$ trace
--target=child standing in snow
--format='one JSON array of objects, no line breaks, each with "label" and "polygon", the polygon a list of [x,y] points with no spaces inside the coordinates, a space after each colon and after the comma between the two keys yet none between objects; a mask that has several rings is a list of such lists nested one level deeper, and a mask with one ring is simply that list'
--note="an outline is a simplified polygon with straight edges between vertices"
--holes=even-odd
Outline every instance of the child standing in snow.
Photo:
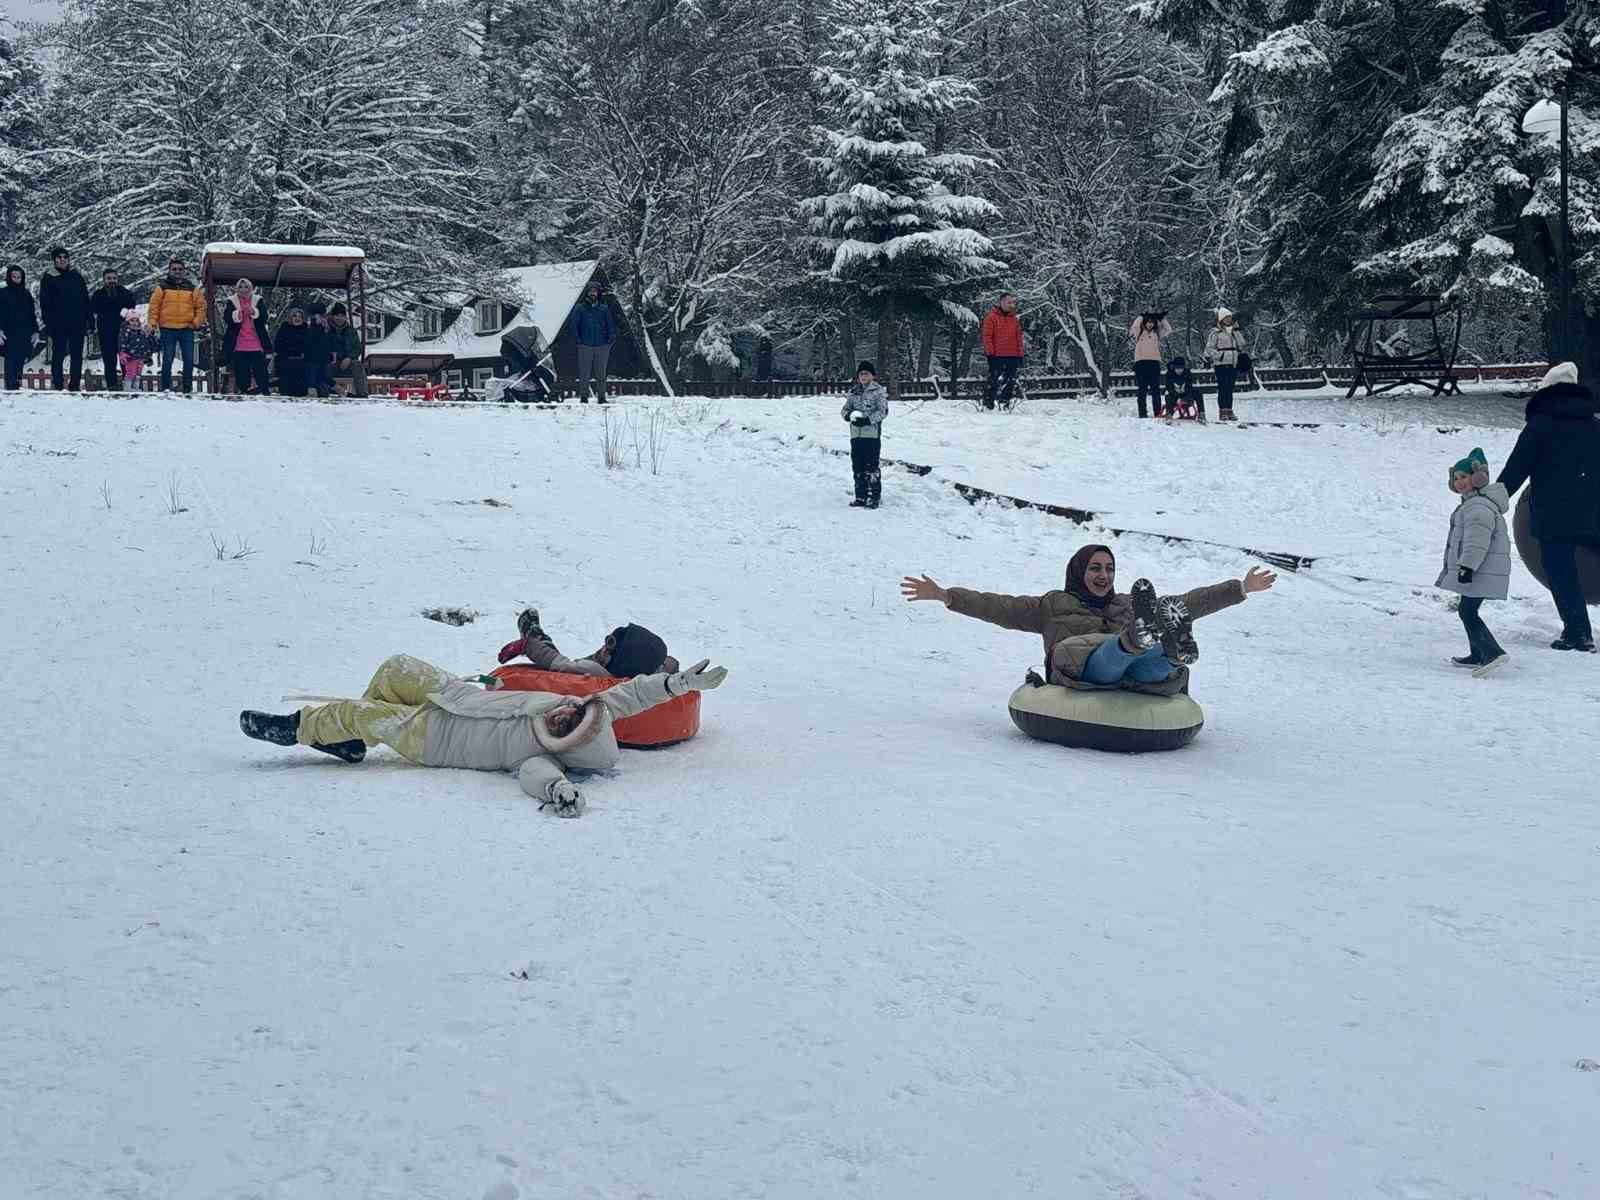
[{"label": "child standing in snow", "polygon": [[122,325],[118,340],[117,355],[123,382],[123,390],[132,391],[139,390],[142,373],[146,363],[151,359],[157,348],[157,341],[147,330],[136,309],[126,308],[121,311]]},{"label": "child standing in snow", "polygon": [[1460,594],[1459,616],[1469,639],[1469,655],[1451,658],[1456,666],[1470,669],[1480,678],[1503,666],[1508,657],[1478,614],[1483,599],[1505,599],[1508,594],[1510,567],[1509,538],[1504,517],[1510,500],[1504,484],[1490,484],[1486,458],[1481,448],[1474,448],[1467,457],[1453,464],[1449,473],[1449,488],[1461,498],[1451,517],[1442,570],[1435,586]]},{"label": "child standing in snow", "polygon": [[850,506],[875,509],[879,507],[881,496],[880,452],[881,448],[881,426],[888,413],[886,389],[876,381],[875,364],[865,360],[858,365],[856,380],[848,392],[840,415],[850,424],[851,454],[856,496]]}]

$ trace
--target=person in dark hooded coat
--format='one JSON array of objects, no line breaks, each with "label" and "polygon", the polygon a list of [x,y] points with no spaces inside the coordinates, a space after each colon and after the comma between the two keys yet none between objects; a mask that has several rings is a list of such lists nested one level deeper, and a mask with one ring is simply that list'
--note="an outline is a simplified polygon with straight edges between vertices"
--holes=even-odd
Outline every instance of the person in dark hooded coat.
[{"label": "person in dark hooded coat", "polygon": [[585,658],[571,659],[562,654],[541,626],[538,610],[529,608],[518,617],[519,638],[505,645],[498,654],[499,662],[505,663],[518,656],[525,656],[538,669],[565,674],[626,678],[664,671],[671,674],[679,669],[678,660],[671,656],[663,639],[644,626],[632,623],[613,629],[600,648]]},{"label": "person in dark hooded coat", "polygon": [[4,286],[0,286],[0,356],[4,363],[4,387],[10,391],[19,388],[25,363],[33,354],[39,327],[35,302],[27,286],[25,269],[17,263],[6,267]]},{"label": "person in dark hooded coat", "polygon": [[1580,545],[1600,551],[1600,406],[1593,392],[1579,383],[1576,365],[1566,361],[1550,369],[1526,406],[1526,423],[1498,480],[1510,497],[1530,481],[1531,532],[1540,542],[1543,563],[1563,626],[1562,635],[1550,644],[1553,649],[1595,652],[1596,645],[1575,558]]},{"label": "person in dark hooded coat", "polygon": [[[74,392],[81,388],[84,344],[92,314],[92,308],[86,283],[72,263],[70,253],[65,247],[57,246],[51,250],[52,265],[46,269],[40,281],[39,308],[41,322],[50,340],[52,388],[62,390],[65,382]],[[64,373],[64,364],[70,359],[70,376]]]}]

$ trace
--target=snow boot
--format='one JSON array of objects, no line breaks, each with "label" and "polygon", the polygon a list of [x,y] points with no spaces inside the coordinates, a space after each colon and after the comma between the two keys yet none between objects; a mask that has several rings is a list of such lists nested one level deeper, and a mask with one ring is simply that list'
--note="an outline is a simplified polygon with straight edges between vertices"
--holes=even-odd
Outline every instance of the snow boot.
[{"label": "snow boot", "polygon": [[[293,746],[298,744],[299,711],[285,716],[250,710],[240,712],[239,722],[241,730],[249,737],[281,746]],[[332,744],[314,744],[310,748],[351,763],[358,763],[364,760],[367,746],[361,739],[354,739]]]},{"label": "snow boot", "polygon": [[1481,678],[1489,675],[1500,669],[1509,661],[1509,657],[1505,652],[1501,651],[1486,661],[1475,666],[1472,672],[1474,677]]},{"label": "snow boot", "polygon": [[854,472],[854,484],[855,494],[850,507],[868,507],[868,481],[866,472]]},{"label": "snow boot", "polygon": [[1453,665],[1457,667],[1467,669],[1476,668],[1483,665],[1474,653],[1467,656],[1461,656],[1457,657],[1453,656],[1450,660]]},{"label": "snow boot", "polygon": [[242,732],[248,737],[281,746],[293,746],[298,744],[297,734],[299,723],[299,713],[280,715],[251,710],[245,710],[240,713],[239,722]]},{"label": "snow boot", "polygon": [[1553,649],[1563,651],[1573,651],[1589,653],[1596,653],[1596,644],[1592,639],[1582,640],[1571,638],[1564,634],[1549,645]]},{"label": "snow boot", "polygon": [[540,624],[540,614],[536,608],[527,608],[517,617],[517,626],[520,636],[525,640],[548,640]]},{"label": "snow boot", "polygon": [[1186,606],[1181,599],[1174,597],[1157,597],[1153,586],[1146,578],[1135,581],[1131,594],[1136,617],[1159,638],[1164,653],[1170,663],[1187,665],[1197,661],[1200,653],[1192,635],[1192,623]]}]

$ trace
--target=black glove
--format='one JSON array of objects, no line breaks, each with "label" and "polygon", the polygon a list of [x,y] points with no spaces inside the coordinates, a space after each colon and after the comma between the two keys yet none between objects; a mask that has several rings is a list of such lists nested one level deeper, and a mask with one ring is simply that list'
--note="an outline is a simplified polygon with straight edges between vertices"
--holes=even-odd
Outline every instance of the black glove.
[{"label": "black glove", "polygon": [[1457,579],[1459,584],[1469,584],[1473,581],[1474,573],[1473,569],[1465,566],[1458,567],[1458,574]]}]

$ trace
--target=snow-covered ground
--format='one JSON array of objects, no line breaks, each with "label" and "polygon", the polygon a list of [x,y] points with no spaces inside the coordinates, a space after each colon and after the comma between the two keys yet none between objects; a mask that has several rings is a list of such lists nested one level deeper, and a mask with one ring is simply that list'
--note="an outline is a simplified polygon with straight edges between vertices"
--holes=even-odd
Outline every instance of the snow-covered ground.
[{"label": "snow-covered ground", "polygon": [[[0,670],[9,700],[0,777],[0,1195],[26,1197],[234,1198],[993,1197],[1469,1200],[1600,1195],[1597,1117],[1600,976],[1592,740],[1600,711],[1600,661],[1549,652],[1553,605],[1519,566],[1511,601],[1485,610],[1514,662],[1481,682],[1444,664],[1465,642],[1433,580],[1450,505],[1444,470],[1474,444],[1502,464],[1517,422],[1440,435],[1437,412],[1241,396],[1241,416],[1333,422],[1318,430],[1141,425],[1112,405],[1035,403],[1006,418],[937,403],[894,410],[884,452],[936,470],[887,473],[881,512],[851,511],[837,400],[629,403],[609,415],[640,433],[642,468],[602,469],[602,413],[21,395],[0,397]],[[626,756],[618,773],[589,781],[583,820],[541,816],[509,777],[413,768],[381,750],[359,767],[243,739],[235,715],[293,691],[356,692],[385,654],[406,650],[462,672],[486,667],[530,601],[569,650],[587,652],[613,624],[636,619],[733,670],[689,745]],[[1126,759],[1031,742],[1009,724],[1004,699],[1041,653],[1037,641],[898,599],[902,573],[1000,590],[1046,590],[1092,530],[1037,512],[963,501],[946,480],[1104,512],[1117,526],[1320,556],[1316,566],[1198,627],[1205,733],[1182,753]],[[1230,549],[1128,536],[1117,541],[1122,586],[1144,573],[1173,590],[1243,573],[1253,560]],[[459,629],[418,615],[440,604],[483,614]],[[660,475],[647,469],[650,413],[665,438]]]}]

